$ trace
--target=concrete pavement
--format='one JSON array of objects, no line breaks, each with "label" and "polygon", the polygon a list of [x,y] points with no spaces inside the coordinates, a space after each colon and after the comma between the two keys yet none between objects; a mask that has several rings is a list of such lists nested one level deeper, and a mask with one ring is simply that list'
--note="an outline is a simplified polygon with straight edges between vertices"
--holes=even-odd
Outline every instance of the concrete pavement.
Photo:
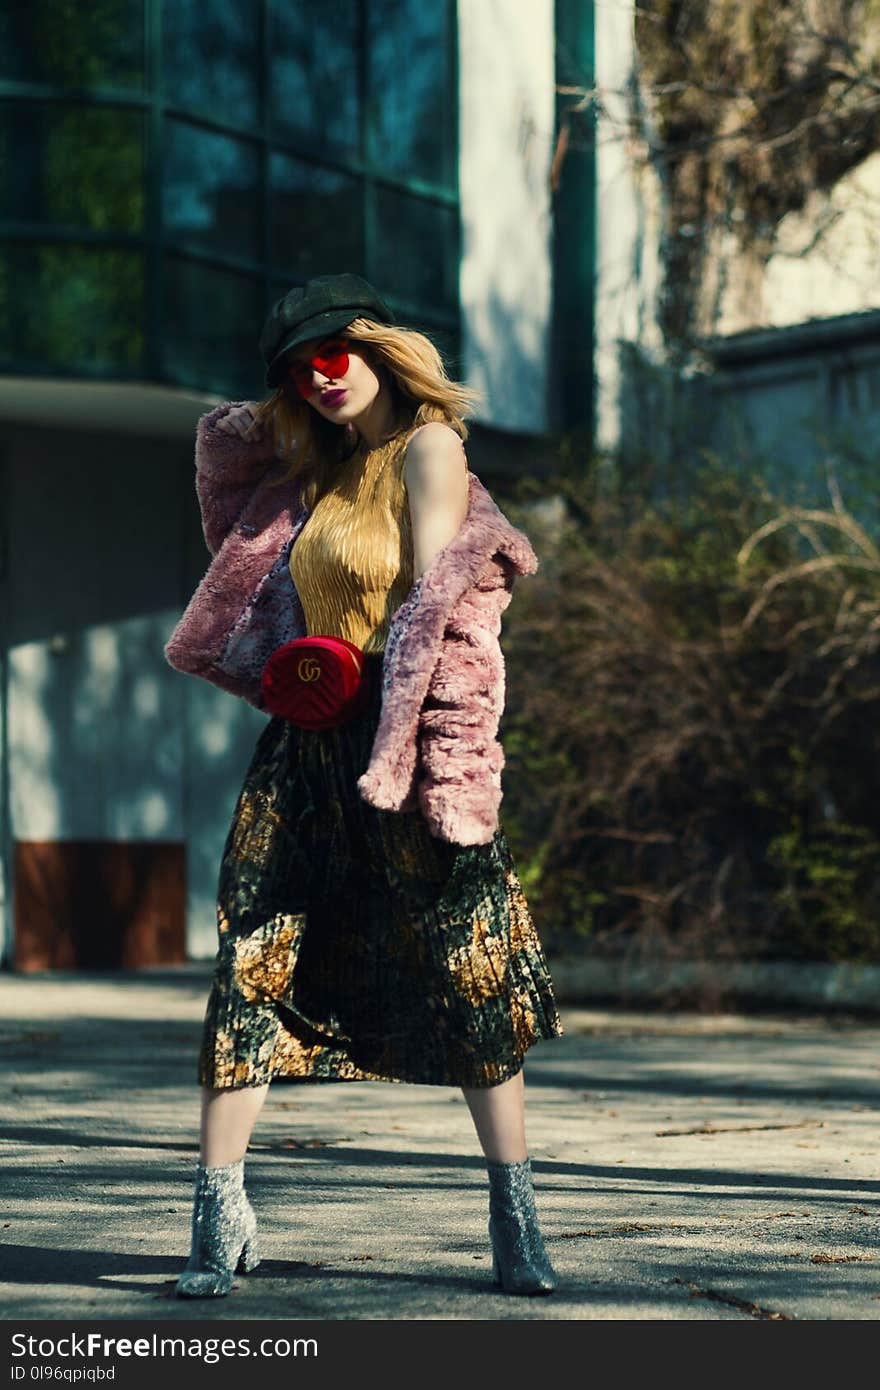
[{"label": "concrete pavement", "polygon": [[670,1015],[564,1007],[565,1039],[537,1045],[526,1060],[530,1137],[542,1225],[563,1285],[550,1299],[511,1298],[492,1291],[485,1225],[485,1178],[464,1101],[450,1089],[369,1083],[273,1087],[255,1132],[247,1166],[248,1187],[259,1219],[264,1263],[222,1300],[176,1301],[170,1291],[187,1254],[198,1114],[195,1061],[209,972],[203,965],[174,971],[105,975],[0,976],[3,1186],[0,1225],[0,1316],[6,1319],[606,1319],[877,1319],[880,1312],[880,1025],[849,1018]]}]

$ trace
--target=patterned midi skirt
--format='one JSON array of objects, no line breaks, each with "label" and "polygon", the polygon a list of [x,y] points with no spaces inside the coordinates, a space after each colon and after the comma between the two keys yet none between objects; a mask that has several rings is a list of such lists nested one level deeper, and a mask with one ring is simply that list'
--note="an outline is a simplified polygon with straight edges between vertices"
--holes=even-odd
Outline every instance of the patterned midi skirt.
[{"label": "patterned midi skirt", "polygon": [[474,1087],[492,1087],[517,1073],[531,1044],[562,1033],[544,955],[501,827],[487,845],[461,846],[433,837],[420,812],[377,811],[361,798],[355,783],[368,764],[380,712],[381,679],[372,680],[369,702],[350,722],[324,731],[307,731],[275,716],[260,736],[237,803],[221,861],[218,900],[219,948],[205,1017],[198,1071],[201,1085],[221,1089],[258,1086],[269,1081],[383,1080]]}]

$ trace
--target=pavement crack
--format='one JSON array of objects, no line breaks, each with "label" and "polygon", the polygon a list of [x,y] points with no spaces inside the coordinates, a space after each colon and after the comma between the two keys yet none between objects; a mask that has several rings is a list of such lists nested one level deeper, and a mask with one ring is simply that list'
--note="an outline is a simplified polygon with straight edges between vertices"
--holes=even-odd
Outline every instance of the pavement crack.
[{"label": "pavement crack", "polygon": [[691,1136],[787,1130],[824,1127],[825,1122],[809,1120],[793,1123],[728,1126],[714,1126],[710,1121],[696,1127],[687,1129],[675,1129],[655,1131],[655,1137]]},{"label": "pavement crack", "polygon": [[299,1138],[291,1136],[285,1136],[264,1141],[262,1145],[251,1145],[254,1151],[261,1149],[271,1150],[276,1149],[294,1149],[298,1150],[328,1147],[343,1143],[349,1142],[348,1136],[329,1138],[316,1136]]},{"label": "pavement crack", "polygon": [[810,1262],[814,1264],[838,1264],[860,1262],[873,1262],[874,1257],[866,1255],[834,1255],[823,1252],[815,1252],[810,1255]]},{"label": "pavement crack", "polygon": [[702,1288],[694,1282],[675,1276],[671,1282],[687,1288],[691,1298],[702,1298],[734,1308],[745,1313],[749,1316],[761,1320],[795,1320],[792,1315],[783,1312],[768,1309],[754,1302],[740,1298],[736,1295],[709,1288]]},{"label": "pavement crack", "polygon": [[586,1238],[599,1239],[619,1235],[625,1235],[645,1233],[655,1233],[676,1228],[677,1223],[670,1223],[666,1225],[652,1225],[632,1222],[620,1224],[603,1228],[589,1228],[573,1232],[563,1232],[556,1238],[561,1239],[573,1239]]}]

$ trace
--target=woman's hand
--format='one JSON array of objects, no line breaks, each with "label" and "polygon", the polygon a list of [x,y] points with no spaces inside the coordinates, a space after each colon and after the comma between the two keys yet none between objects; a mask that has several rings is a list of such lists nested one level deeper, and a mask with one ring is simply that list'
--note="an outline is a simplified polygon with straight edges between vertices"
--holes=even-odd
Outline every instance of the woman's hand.
[{"label": "woman's hand", "polygon": [[264,438],[266,432],[262,421],[256,418],[254,406],[248,402],[240,406],[233,407],[228,413],[217,421],[216,428],[228,434],[239,436],[244,442],[254,443],[258,442]]},{"label": "woman's hand", "polygon": [[407,448],[404,466],[404,477],[408,495],[412,527],[414,559],[414,577],[418,578],[429,566],[440,552],[457,534],[466,516],[469,496],[466,459],[461,440],[451,428],[439,422],[431,422],[414,435]]}]

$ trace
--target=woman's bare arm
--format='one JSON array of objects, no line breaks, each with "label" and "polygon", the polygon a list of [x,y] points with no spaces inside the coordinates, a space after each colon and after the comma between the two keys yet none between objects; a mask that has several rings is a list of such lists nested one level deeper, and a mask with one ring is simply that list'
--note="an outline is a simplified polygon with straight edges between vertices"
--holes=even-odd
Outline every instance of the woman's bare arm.
[{"label": "woman's bare arm", "polygon": [[418,578],[428,567],[439,552],[458,532],[466,516],[469,492],[466,460],[461,440],[450,427],[433,421],[417,433],[408,445],[404,465],[404,477],[407,488],[412,525],[414,560],[414,578]]}]

